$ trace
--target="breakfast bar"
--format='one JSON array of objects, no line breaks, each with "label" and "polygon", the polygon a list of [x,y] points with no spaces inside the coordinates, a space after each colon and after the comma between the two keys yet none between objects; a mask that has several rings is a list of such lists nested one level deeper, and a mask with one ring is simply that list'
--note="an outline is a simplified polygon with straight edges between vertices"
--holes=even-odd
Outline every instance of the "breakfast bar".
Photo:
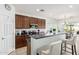
[{"label": "breakfast bar", "polygon": [[[57,34],[51,35],[39,36],[31,36],[31,55],[36,55],[37,54],[37,50],[41,47],[45,46],[51,43],[56,43],[54,42],[63,41],[61,40],[65,39],[65,33],[59,33]],[[61,46],[54,48],[57,50],[61,50],[60,49]],[[60,54],[59,51],[57,53],[57,51],[54,53]],[[61,44],[61,43],[60,42],[60,44]],[[58,43],[58,45],[59,45],[59,44]]]}]

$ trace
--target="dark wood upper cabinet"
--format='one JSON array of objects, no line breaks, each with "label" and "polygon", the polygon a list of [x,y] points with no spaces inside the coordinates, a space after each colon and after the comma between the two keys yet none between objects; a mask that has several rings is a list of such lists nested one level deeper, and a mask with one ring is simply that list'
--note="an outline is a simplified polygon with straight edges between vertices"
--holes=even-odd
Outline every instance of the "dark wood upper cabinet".
[{"label": "dark wood upper cabinet", "polygon": [[26,28],[25,27],[25,16],[21,16],[21,17],[22,29]]},{"label": "dark wood upper cabinet", "polygon": [[24,16],[20,15],[16,15],[15,17],[16,19],[15,23],[16,25],[16,29],[22,29],[29,28],[29,17]]},{"label": "dark wood upper cabinet", "polygon": [[42,29],[40,28],[45,28],[45,20],[43,19],[41,19],[33,17],[24,16],[20,15],[16,15],[15,18],[16,16],[15,25],[16,23],[15,27],[16,25],[16,29],[26,29],[30,28],[30,25],[35,24],[37,25],[37,28]]},{"label": "dark wood upper cabinet", "polygon": [[25,17],[20,15],[16,15],[15,18],[16,18],[15,22],[16,26],[17,29],[24,28],[24,24],[25,20],[24,21]]},{"label": "dark wood upper cabinet", "polygon": [[15,24],[16,28],[20,28],[21,27],[21,23],[19,19],[21,18],[17,15],[15,17]]},{"label": "dark wood upper cabinet", "polygon": [[32,17],[28,18],[30,19],[30,24],[37,24],[37,18]]},{"label": "dark wood upper cabinet", "polygon": [[46,25],[45,22],[45,20],[43,19],[38,19],[38,28],[40,29],[44,29]]},{"label": "dark wood upper cabinet", "polygon": [[42,18],[42,23],[41,28],[43,28],[44,29],[46,25],[45,22],[44,18],[43,20]]},{"label": "dark wood upper cabinet", "polygon": [[25,24],[24,22],[25,26],[24,28],[27,29],[30,27],[29,24],[30,26],[29,21],[29,17],[25,16]]},{"label": "dark wood upper cabinet", "polygon": [[40,29],[42,26],[42,20],[40,19],[38,19],[38,28]]}]

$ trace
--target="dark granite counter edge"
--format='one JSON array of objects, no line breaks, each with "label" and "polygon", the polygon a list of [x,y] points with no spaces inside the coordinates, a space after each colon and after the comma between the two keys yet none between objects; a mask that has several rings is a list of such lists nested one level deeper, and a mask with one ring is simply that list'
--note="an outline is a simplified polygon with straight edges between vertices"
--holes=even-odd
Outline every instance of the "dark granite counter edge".
[{"label": "dark granite counter edge", "polygon": [[36,38],[32,36],[29,36],[35,39],[38,39],[50,37],[60,35],[65,34],[67,33],[60,33],[56,34],[50,35],[40,37],[36,37]]}]

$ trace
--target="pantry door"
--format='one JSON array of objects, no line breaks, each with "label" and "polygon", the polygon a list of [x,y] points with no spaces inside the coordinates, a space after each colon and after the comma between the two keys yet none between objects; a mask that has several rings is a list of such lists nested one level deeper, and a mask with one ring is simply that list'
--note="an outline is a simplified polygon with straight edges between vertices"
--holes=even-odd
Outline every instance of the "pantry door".
[{"label": "pantry door", "polygon": [[4,54],[8,54],[9,53],[10,45],[10,41],[11,37],[10,39],[11,33],[11,28],[9,16],[0,14],[0,55]]}]

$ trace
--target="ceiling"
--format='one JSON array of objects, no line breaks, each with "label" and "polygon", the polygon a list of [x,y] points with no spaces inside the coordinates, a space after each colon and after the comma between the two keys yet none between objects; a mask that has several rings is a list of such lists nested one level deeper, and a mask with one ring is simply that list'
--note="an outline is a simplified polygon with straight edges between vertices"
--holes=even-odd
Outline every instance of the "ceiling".
[{"label": "ceiling", "polygon": [[[61,19],[68,19],[75,18],[79,18],[79,4],[71,4],[73,5],[69,4],[16,4],[14,5],[15,7],[16,12],[20,13],[24,13],[28,15],[40,17],[52,19],[55,19],[59,21]],[[44,11],[43,12],[39,11],[40,12],[36,11],[38,9],[43,9]]]}]

